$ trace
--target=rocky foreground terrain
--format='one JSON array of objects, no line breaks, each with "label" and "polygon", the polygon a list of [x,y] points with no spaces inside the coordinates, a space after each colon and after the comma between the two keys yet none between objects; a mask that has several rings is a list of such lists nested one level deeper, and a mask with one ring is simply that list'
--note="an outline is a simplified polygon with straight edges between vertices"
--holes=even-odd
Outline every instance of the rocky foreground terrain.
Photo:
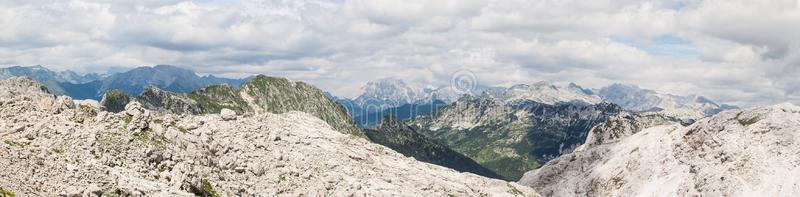
[{"label": "rocky foreground terrain", "polygon": [[743,110],[729,110],[687,126],[676,124],[655,126],[640,130],[635,129],[661,124],[663,120],[650,118],[648,123],[632,123],[624,121],[612,121],[592,132],[585,145],[573,152],[552,160],[541,168],[525,174],[520,183],[532,187],[545,196],[796,196],[800,191],[800,136],[800,107],[788,104]]},{"label": "rocky foreground terrain", "polygon": [[73,101],[70,97],[50,95],[43,86],[27,78],[11,78],[0,82],[0,159],[0,186],[3,192],[12,192],[19,196],[88,196],[114,194],[141,196],[283,196],[449,196],[538,196],[532,189],[517,184],[478,176],[420,162],[362,138],[335,131],[324,121],[302,112],[289,112],[282,114],[237,115],[232,111],[222,109],[220,114],[184,115],[162,114],[147,110],[137,102],[128,103],[120,113],[105,112],[96,101]]}]

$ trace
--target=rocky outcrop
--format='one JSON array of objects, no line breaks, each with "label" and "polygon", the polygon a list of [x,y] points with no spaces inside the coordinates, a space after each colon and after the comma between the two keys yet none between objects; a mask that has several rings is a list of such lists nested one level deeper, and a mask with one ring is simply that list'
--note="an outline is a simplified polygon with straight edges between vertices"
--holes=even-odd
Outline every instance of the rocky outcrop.
[{"label": "rocky outcrop", "polygon": [[243,84],[237,91],[239,95],[256,114],[268,112],[269,113],[282,113],[290,111],[300,111],[308,113],[325,121],[338,131],[349,134],[360,136],[364,136],[363,132],[358,128],[353,120],[349,117],[345,108],[324,94],[324,92],[310,84],[302,82],[293,82],[283,78],[277,78],[260,75]]},{"label": "rocky outcrop", "polygon": [[232,86],[228,84],[221,84],[217,85],[213,85],[196,90],[187,94],[188,98],[196,102],[203,113],[219,113],[223,109],[230,109],[239,113],[251,112],[254,110],[244,100],[239,94],[237,90]]},{"label": "rocky outcrop", "polygon": [[517,184],[483,177],[417,161],[383,146],[374,144],[364,139],[337,132],[325,122],[306,113],[293,111],[280,114],[267,113],[227,118],[230,114],[185,115],[181,117],[167,113],[155,113],[132,101],[119,113],[103,111],[96,105],[80,102],[76,105],[61,105],[72,101],[47,94],[34,82],[24,79],[0,82],[0,132],[0,156],[4,161],[0,168],[1,192],[12,192],[20,196],[89,196],[104,195],[163,196],[363,196],[537,196],[531,189]]},{"label": "rocky outcrop", "polygon": [[689,126],[677,124],[657,126],[645,129],[615,142],[600,144],[562,156],[549,162],[540,169],[527,173],[519,183],[532,187],[546,196],[785,196],[800,192],[797,186],[797,179],[800,169],[797,165],[800,161],[797,131],[800,127],[800,107],[789,104],[743,110],[735,110],[725,111],[710,118],[703,119]]},{"label": "rocky outcrop", "polygon": [[101,100],[100,104],[105,107],[106,110],[110,112],[120,112],[124,110],[124,108],[132,99],[131,97],[119,90],[115,89],[109,91],[104,94]]},{"label": "rocky outcrop", "polygon": [[154,86],[150,86],[138,95],[135,100],[143,104],[145,108],[156,111],[179,114],[201,114],[203,111],[196,101],[188,98],[182,94],[161,90]]},{"label": "rocky outcrop", "polygon": [[492,99],[466,97],[450,105],[443,107],[431,116],[417,118],[410,123],[420,133],[444,143],[449,147],[467,156],[509,180],[517,180],[526,172],[536,168],[547,161],[560,155],[568,153],[585,142],[588,133],[596,125],[606,121],[607,117],[621,113],[622,109],[614,104],[602,103],[594,105],[587,105],[583,103],[561,103],[553,105],[535,102],[528,100],[512,102],[503,102]]},{"label": "rocky outcrop", "polygon": [[584,144],[579,149],[584,149],[598,145],[616,142],[647,128],[662,125],[680,124],[685,126],[690,125],[694,121],[687,121],[666,115],[655,113],[646,113],[642,114],[626,112],[622,112],[609,117],[606,121],[597,125],[591,129],[587,136]]}]

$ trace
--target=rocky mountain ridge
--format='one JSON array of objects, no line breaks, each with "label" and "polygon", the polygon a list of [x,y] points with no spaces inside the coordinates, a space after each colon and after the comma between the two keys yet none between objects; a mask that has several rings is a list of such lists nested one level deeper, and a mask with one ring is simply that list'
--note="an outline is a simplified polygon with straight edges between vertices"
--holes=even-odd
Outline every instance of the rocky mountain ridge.
[{"label": "rocky mountain ridge", "polygon": [[0,175],[2,191],[24,196],[77,196],[100,195],[169,196],[223,196],[238,195],[295,196],[299,195],[356,196],[371,195],[386,196],[538,196],[533,190],[517,184],[482,177],[416,161],[382,146],[335,131],[323,121],[305,113],[289,112],[282,114],[263,113],[241,116],[224,109],[221,114],[191,115],[178,115],[149,111],[137,102],[129,102],[120,113],[105,112],[97,103],[74,101],[68,97],[51,95],[37,82],[22,77],[0,81],[0,137],[5,142],[0,145],[0,157],[8,160]]},{"label": "rocky mountain ridge", "polygon": [[344,108],[325,95],[322,91],[311,85],[303,82],[293,82],[286,79],[259,75],[244,83],[238,89],[226,84],[214,85],[187,93],[177,93],[161,90],[153,86],[149,87],[137,96],[133,97],[127,95],[120,91],[109,91],[100,103],[112,111],[122,108],[129,101],[137,101],[143,104],[145,108],[156,111],[180,114],[199,114],[220,113],[222,109],[229,109],[238,114],[252,113],[256,114],[271,113],[284,113],[290,111],[303,111],[324,120],[338,131],[359,136],[364,135],[347,114]]}]

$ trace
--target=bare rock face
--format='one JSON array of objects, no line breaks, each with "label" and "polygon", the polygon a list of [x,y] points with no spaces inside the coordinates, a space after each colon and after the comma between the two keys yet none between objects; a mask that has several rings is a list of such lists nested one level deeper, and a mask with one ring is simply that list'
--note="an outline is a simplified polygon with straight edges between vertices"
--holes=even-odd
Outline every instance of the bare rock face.
[{"label": "bare rock face", "polygon": [[526,173],[520,183],[532,187],[546,196],[790,196],[799,192],[798,182],[800,157],[800,136],[797,132],[800,128],[800,107],[789,104],[741,110],[725,111],[687,126],[676,124],[651,127],[607,143],[599,143],[552,160],[540,169]]},{"label": "bare rock face", "polygon": [[[79,102],[58,112],[52,112],[55,97],[33,87],[37,83],[15,78],[0,83],[0,98],[0,155],[3,161],[0,167],[0,188],[20,196],[86,196],[109,195],[158,196],[426,196],[538,196],[532,189],[517,184],[478,176],[420,162],[361,138],[335,131],[324,121],[302,112],[290,112],[278,115],[268,113],[231,119],[229,113],[198,116],[165,114],[157,115],[145,109],[137,102],[130,102],[119,114],[102,111],[98,104]],[[39,104],[48,98],[51,105]]]}]

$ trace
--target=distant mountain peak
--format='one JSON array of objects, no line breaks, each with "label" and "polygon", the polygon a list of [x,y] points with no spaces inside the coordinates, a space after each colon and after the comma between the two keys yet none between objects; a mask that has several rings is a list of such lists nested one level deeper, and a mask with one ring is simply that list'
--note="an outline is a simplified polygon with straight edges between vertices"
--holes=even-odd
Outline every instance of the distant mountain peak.
[{"label": "distant mountain peak", "polygon": [[549,104],[553,104],[565,102],[581,102],[589,104],[593,104],[601,102],[600,98],[593,95],[591,91],[586,90],[579,86],[573,83],[567,86],[559,86],[549,82],[543,81],[542,81],[531,84],[518,84],[506,89],[497,89],[489,91],[485,91],[482,95],[497,100],[504,102],[511,102],[523,100],[529,100]]},{"label": "distant mountain peak", "polygon": [[362,89],[364,92],[353,101],[361,106],[367,106],[376,110],[399,106],[405,104],[412,103],[417,98],[418,92],[411,88],[403,81],[396,78],[391,77],[387,78],[383,78],[376,81],[368,82]]},{"label": "distant mountain peak", "polygon": [[33,66],[27,67],[33,69],[46,70],[50,70],[41,65],[35,65]]},{"label": "distant mountain peak", "polygon": [[682,96],[657,92],[649,89],[645,89],[633,84],[621,84],[617,83],[602,88],[598,91],[598,95],[604,100],[610,102],[618,104],[631,111],[646,112],[659,111],[657,112],[681,118],[690,119],[696,119],[708,116],[713,115],[723,110],[734,108],[733,106],[717,104],[706,97],[695,95]]}]

